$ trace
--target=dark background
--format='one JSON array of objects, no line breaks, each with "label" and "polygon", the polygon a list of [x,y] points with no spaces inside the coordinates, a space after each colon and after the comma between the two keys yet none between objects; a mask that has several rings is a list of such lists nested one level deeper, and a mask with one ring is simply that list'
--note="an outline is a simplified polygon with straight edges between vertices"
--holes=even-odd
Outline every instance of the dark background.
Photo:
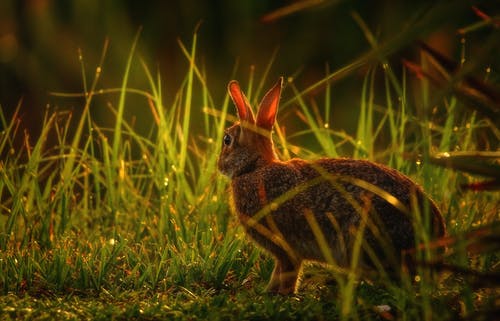
[{"label": "dark background", "polygon": [[[358,13],[381,43],[397,37],[410,24],[422,18],[423,22],[416,25],[414,32],[391,49],[388,56],[397,69],[401,63],[401,58],[419,59],[415,39],[425,40],[450,57],[460,59],[460,50],[465,49],[466,57],[474,57],[484,41],[498,30],[490,26],[467,34],[465,47],[460,46],[462,37],[457,30],[482,20],[470,9],[473,5],[492,15],[498,14],[500,1],[315,1],[319,4],[273,21],[264,22],[262,18],[268,13],[298,1],[282,0],[235,1],[231,0],[205,1],[184,0],[170,1],[28,0],[1,0],[0,5],[0,106],[8,118],[21,100],[24,123],[35,131],[48,104],[51,108],[79,110],[83,107],[82,100],[56,97],[49,92],[83,92],[82,71],[78,56],[79,49],[83,55],[87,82],[91,81],[106,39],[110,40],[99,88],[116,88],[120,86],[126,63],[135,34],[142,27],[137,52],[146,62],[153,72],[159,71],[163,82],[165,100],[171,102],[186,74],[189,64],[179,48],[178,39],[189,49],[194,33],[198,29],[197,63],[206,70],[209,88],[216,103],[222,102],[227,82],[234,76],[245,84],[249,77],[251,65],[255,67],[255,77],[259,80],[276,49],[278,54],[266,81],[267,87],[280,76],[294,76],[299,88],[304,88],[325,77],[326,64],[332,72],[372,49],[351,13]],[[359,102],[360,87],[365,73],[361,70],[335,85],[332,99],[338,127],[348,126]],[[490,78],[495,79],[499,65],[500,52],[497,46],[477,62],[476,72],[481,76],[489,65],[492,71]],[[140,66],[139,60],[135,59],[129,86],[146,90],[149,88]],[[105,119],[110,112],[102,110],[94,112],[96,117]],[[441,8],[430,19],[423,18],[437,6]],[[284,91],[284,98],[291,98],[291,93]],[[106,97],[114,103],[113,97]]]}]

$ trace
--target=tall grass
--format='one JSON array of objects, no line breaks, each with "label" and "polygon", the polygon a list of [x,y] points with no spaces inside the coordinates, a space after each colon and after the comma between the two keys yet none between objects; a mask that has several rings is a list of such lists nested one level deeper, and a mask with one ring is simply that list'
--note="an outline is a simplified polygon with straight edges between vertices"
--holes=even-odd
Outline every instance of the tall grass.
[{"label": "tall grass", "polygon": [[[167,100],[162,92],[162,82],[135,53],[137,37],[133,43],[120,87],[100,90],[99,82],[105,71],[106,43],[90,87],[84,75],[83,102],[81,114],[47,109],[41,132],[36,138],[20,130],[19,113],[7,120],[1,110],[0,161],[1,232],[0,237],[0,284],[2,293],[41,295],[122,293],[139,290],[148,293],[182,293],[185,300],[232,311],[244,311],[243,318],[251,317],[253,304],[260,304],[258,316],[290,317],[297,310],[296,315],[307,317],[306,311],[339,315],[344,319],[365,319],[374,304],[390,304],[403,319],[435,320],[441,317],[468,316],[477,310],[490,308],[498,296],[468,283],[467,274],[458,279],[443,272],[439,282],[423,268],[416,283],[408,280],[401,286],[384,277],[381,283],[385,288],[361,282],[354,271],[334,271],[329,277],[335,279],[337,285],[329,293],[305,281],[304,306],[290,298],[276,298],[259,294],[271,272],[271,261],[247,241],[231,215],[228,205],[227,182],[215,169],[224,127],[232,112],[227,97],[219,104],[214,103],[203,68],[197,65],[196,35],[189,49],[179,43],[188,63],[186,76],[175,95]],[[487,225],[498,221],[498,198],[494,193],[464,193],[458,189],[457,182],[473,179],[463,174],[431,166],[426,159],[435,151],[450,151],[458,145],[467,150],[475,149],[474,136],[491,126],[470,113],[460,117],[453,116],[460,103],[455,97],[441,97],[442,119],[426,110],[428,99],[423,99],[420,105],[411,103],[407,94],[408,74],[403,70],[398,75],[385,60],[369,69],[360,88],[358,128],[349,132],[335,130],[329,119],[331,85],[327,85],[324,103],[307,100],[290,78],[284,96],[292,96],[284,105],[295,108],[297,117],[304,121],[303,129],[286,136],[283,127],[276,127],[277,144],[283,157],[353,156],[386,163],[414,177],[437,201],[445,216],[450,235],[460,234],[480,225]],[[471,258],[463,247],[456,247],[446,260],[456,266],[482,271],[491,271],[498,263],[498,255],[488,252]],[[143,97],[144,113],[149,112],[154,122],[146,133],[141,132],[124,116],[130,94]],[[116,108],[111,102],[107,107],[115,119],[114,128],[102,127],[92,119],[90,110],[98,107],[95,97],[104,96],[112,100],[115,94],[119,96]],[[130,88],[129,81],[132,64],[139,64],[150,86],[146,89]],[[252,72],[248,83],[251,101],[260,95],[266,76],[253,88],[256,81]],[[296,137],[305,137],[321,150],[314,150],[292,143]],[[382,93],[376,90],[377,79],[385,85]],[[289,313],[274,309],[280,305],[289,307]],[[191,308],[194,314],[205,315],[202,309]],[[176,306],[176,299],[166,299],[167,305]],[[429,89],[423,86],[422,95],[427,98]],[[252,296],[257,296],[262,303],[249,300]],[[454,305],[452,309],[441,306],[450,302]],[[82,58],[82,75],[87,74]],[[227,301],[241,301],[233,307]],[[75,95],[58,93],[61,98]],[[336,74],[327,72],[326,79]]]},{"label": "tall grass", "polygon": [[[19,138],[17,114],[9,121],[2,116],[4,130],[1,137],[2,179],[0,190],[3,199],[1,240],[2,255],[1,284],[4,292],[29,290],[35,282],[51,290],[64,290],[68,288],[100,290],[118,284],[126,287],[155,289],[162,284],[166,290],[165,280],[185,286],[193,282],[208,282],[213,286],[222,287],[227,276],[234,271],[248,271],[256,257],[250,251],[251,260],[236,259],[243,242],[233,229],[228,229],[228,207],[224,199],[225,185],[217,174],[215,165],[225,113],[216,118],[206,116],[203,141],[194,141],[189,132],[189,125],[193,120],[190,112],[194,86],[200,84],[203,92],[208,92],[201,74],[195,72],[196,37],[190,52],[189,72],[171,106],[164,107],[161,89],[161,77],[155,77],[143,62],[143,70],[150,84],[149,90],[129,90],[127,83],[132,62],[138,60],[131,49],[121,88],[107,91],[119,93],[118,107],[108,106],[116,119],[114,129],[102,128],[91,119],[89,109],[94,108],[93,97],[103,94],[97,88],[99,79],[104,70],[102,65],[97,66],[93,84],[84,92],[85,104],[79,119],[74,120],[72,113],[47,111],[40,135],[35,139],[25,135],[22,145],[13,144],[13,139]],[[147,137],[138,133],[124,116],[127,98],[132,92],[143,96],[155,122]],[[233,269],[238,264],[245,266]]]}]

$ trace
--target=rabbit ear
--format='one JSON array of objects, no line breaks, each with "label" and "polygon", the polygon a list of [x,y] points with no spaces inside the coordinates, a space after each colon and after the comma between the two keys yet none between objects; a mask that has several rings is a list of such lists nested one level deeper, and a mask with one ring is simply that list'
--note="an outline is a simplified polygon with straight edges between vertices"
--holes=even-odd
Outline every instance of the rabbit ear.
[{"label": "rabbit ear", "polygon": [[257,116],[257,120],[256,124],[262,128],[270,131],[275,123],[277,111],[279,103],[280,97],[283,81],[283,76],[278,81],[266,94],[262,100],[260,104]]},{"label": "rabbit ear", "polygon": [[255,118],[250,105],[246,97],[241,90],[239,85],[237,81],[233,80],[228,84],[228,91],[237,109],[240,121],[246,121],[251,124],[255,124]]}]

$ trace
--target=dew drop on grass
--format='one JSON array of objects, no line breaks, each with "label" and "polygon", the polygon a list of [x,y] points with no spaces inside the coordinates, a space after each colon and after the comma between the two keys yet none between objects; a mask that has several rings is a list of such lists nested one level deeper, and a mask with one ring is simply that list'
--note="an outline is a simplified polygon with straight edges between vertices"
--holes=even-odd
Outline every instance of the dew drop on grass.
[{"label": "dew drop on grass", "polygon": [[101,73],[102,70],[100,66],[96,68],[96,72],[97,74]]},{"label": "dew drop on grass", "polygon": [[379,305],[375,306],[375,308],[376,312],[381,313],[386,313],[391,311],[391,307],[388,305]]},{"label": "dew drop on grass", "polygon": [[166,177],[165,176],[164,181],[163,183],[165,187],[167,187],[169,183],[169,179],[170,178]]},{"label": "dew drop on grass", "polygon": [[213,139],[212,138],[208,138],[208,143],[211,144],[213,143]]},{"label": "dew drop on grass", "polygon": [[324,128],[328,129],[329,128],[329,124],[327,123],[325,123],[324,126]]}]

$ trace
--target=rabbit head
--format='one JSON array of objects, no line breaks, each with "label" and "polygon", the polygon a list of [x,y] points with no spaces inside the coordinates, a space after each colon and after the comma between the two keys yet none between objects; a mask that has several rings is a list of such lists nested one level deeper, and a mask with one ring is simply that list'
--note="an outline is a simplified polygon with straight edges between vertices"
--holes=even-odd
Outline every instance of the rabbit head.
[{"label": "rabbit head", "polygon": [[218,168],[224,174],[232,178],[247,173],[251,172],[260,166],[264,166],[276,159],[273,143],[271,137],[272,128],[275,122],[283,81],[282,77],[266,94],[260,103],[256,118],[245,95],[241,90],[237,81],[231,81],[228,86],[228,91],[237,109],[239,121],[225,130],[223,138],[223,146],[218,161]]}]

